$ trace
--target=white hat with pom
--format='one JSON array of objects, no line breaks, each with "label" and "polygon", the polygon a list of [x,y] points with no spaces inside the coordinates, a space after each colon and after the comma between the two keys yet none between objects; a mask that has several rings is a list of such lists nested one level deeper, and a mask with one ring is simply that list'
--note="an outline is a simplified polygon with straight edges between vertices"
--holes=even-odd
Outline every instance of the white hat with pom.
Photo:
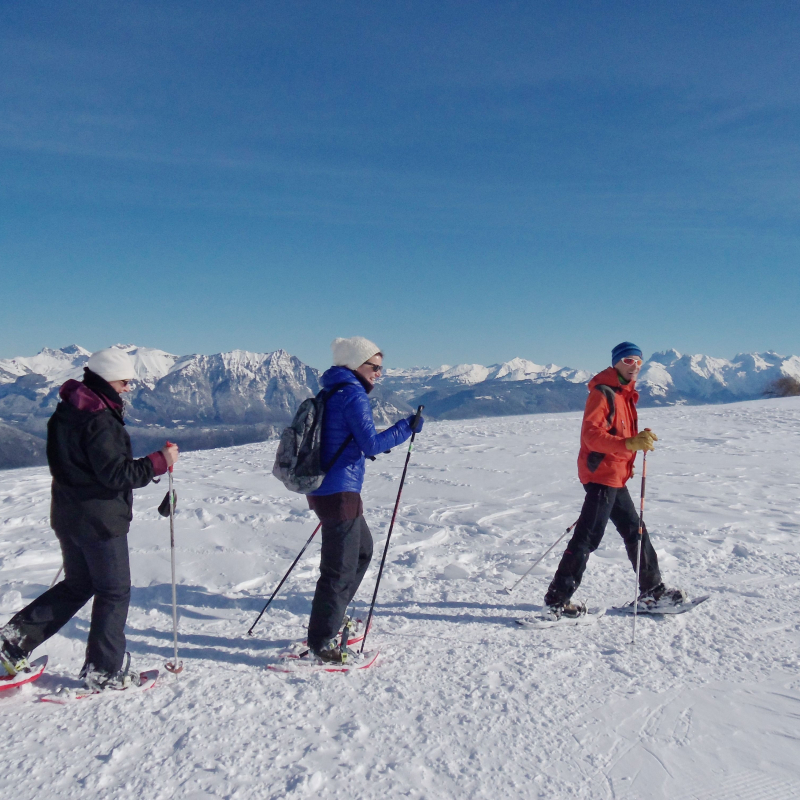
[{"label": "white hat with pom", "polygon": [[114,347],[101,350],[92,354],[88,360],[87,367],[93,372],[109,382],[119,380],[132,380],[136,377],[134,364],[127,352]]},{"label": "white hat with pom", "polygon": [[336,338],[331,344],[335,366],[344,366],[355,370],[372,357],[382,352],[378,346],[364,337],[357,336],[349,338]]}]

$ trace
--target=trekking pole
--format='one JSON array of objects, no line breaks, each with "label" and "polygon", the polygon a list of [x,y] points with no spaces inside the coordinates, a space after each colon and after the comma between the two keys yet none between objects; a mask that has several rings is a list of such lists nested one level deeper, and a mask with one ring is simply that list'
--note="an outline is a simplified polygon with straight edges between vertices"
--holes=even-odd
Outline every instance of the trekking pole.
[{"label": "trekking pole", "polygon": [[57,582],[63,570],[63,564],[59,569],[56,575],[50,585],[50,588],[53,588]]},{"label": "trekking pole", "polygon": [[[170,466],[168,471],[169,485],[168,491],[169,503],[170,535],[171,561],[172,603],[174,658],[173,662],[167,662],[165,666],[168,671],[176,675],[182,671],[183,667],[182,662],[178,662],[178,632],[176,585],[175,543],[174,530],[174,517],[176,498],[173,486],[173,466]],[[173,443],[167,442],[168,448]]]},{"label": "trekking pole", "polygon": [[638,603],[639,583],[641,560],[641,554],[643,538],[643,520],[645,500],[646,466],[647,451],[644,451],[643,456],[640,506],[639,525],[638,529],[637,544],[636,581],[635,591],[633,605],[634,605],[633,618],[632,644],[635,644],[635,637]]},{"label": "trekking pole", "polygon": [[573,524],[566,529],[551,546],[547,549],[515,583],[511,588],[504,587],[505,592],[510,595],[517,587],[530,573],[558,544],[567,534],[575,528],[579,520],[576,520]]},{"label": "trekking pole", "polygon": [[412,450],[416,432],[416,424],[421,415],[424,405],[419,405],[411,424],[412,433],[396,500],[382,557],[374,591],[360,651],[358,652],[363,653],[366,640],[370,627],[382,574],[397,513],[409,462]]},{"label": "trekking pole", "polygon": [[320,529],[322,523],[320,522],[316,527],[311,535],[281,580],[277,586],[264,607],[246,634],[251,637],[255,628],[261,618],[296,565],[315,536]]}]

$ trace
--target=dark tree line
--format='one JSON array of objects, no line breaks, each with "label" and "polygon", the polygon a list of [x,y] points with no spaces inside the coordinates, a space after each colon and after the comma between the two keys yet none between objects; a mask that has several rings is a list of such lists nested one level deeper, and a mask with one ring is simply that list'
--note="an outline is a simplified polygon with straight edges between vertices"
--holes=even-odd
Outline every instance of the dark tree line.
[{"label": "dark tree line", "polygon": [[767,388],[764,393],[766,396],[777,397],[785,397],[800,396],[800,381],[796,378],[788,376],[784,376],[773,381]]}]

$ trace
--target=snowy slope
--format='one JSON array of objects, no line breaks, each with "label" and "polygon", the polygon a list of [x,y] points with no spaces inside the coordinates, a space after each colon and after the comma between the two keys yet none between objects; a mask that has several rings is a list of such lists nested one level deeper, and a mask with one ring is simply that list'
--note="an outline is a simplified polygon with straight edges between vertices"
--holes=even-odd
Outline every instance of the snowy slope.
[{"label": "snowy slope", "polygon": [[[364,798],[515,798],[649,800],[786,800],[800,796],[800,481],[800,398],[716,406],[643,409],[640,420],[660,435],[659,451],[648,458],[648,520],[667,580],[713,598],[691,614],[668,619],[639,619],[636,648],[630,646],[630,618],[609,615],[596,626],[544,632],[517,629],[512,619],[539,604],[558,557],[555,553],[510,597],[502,593],[578,514],[582,492],[575,476],[579,413],[428,424],[414,451],[370,641],[383,652],[374,669],[350,675],[282,676],[262,669],[276,648],[303,635],[316,574],[318,544],[312,545],[251,640],[244,633],[315,526],[302,498],[285,492],[270,475],[274,443],[186,454],[175,471],[180,504],[177,523],[182,672],[140,698],[113,697],[64,708],[36,703],[37,697],[73,676],[81,664],[88,610],[48,643],[52,669],[38,683],[1,698],[7,732],[0,769],[15,798]],[[0,621],[48,586],[61,561],[48,524],[48,477],[42,468],[0,474]],[[171,656],[168,524],[156,514],[164,483],[138,491],[131,540],[134,585],[128,643],[140,667],[158,667]],[[364,498],[376,543],[376,556],[358,598],[362,607],[370,596],[405,454],[403,447],[369,466]],[[579,596],[594,604],[624,603],[632,594],[632,573],[613,527],[590,563]]]}]

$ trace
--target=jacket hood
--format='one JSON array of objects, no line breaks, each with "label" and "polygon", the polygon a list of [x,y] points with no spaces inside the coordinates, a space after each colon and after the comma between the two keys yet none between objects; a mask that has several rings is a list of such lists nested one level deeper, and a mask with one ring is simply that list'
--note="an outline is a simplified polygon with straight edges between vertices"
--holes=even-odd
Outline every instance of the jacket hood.
[{"label": "jacket hood", "polygon": [[635,381],[632,381],[627,384],[623,385],[615,368],[611,366],[594,376],[590,381],[588,385],[589,392],[599,385],[606,385],[624,392],[629,392],[635,394],[638,400],[638,394],[635,389]]},{"label": "jacket hood", "polygon": [[59,395],[63,401],[79,410],[95,413],[108,409],[109,405],[97,394],[90,389],[83,383],[70,379],[59,389]]},{"label": "jacket hood", "polygon": [[324,372],[320,379],[320,384],[323,389],[329,389],[335,385],[343,383],[350,384],[364,388],[357,375],[350,368],[339,366],[333,366]]}]

